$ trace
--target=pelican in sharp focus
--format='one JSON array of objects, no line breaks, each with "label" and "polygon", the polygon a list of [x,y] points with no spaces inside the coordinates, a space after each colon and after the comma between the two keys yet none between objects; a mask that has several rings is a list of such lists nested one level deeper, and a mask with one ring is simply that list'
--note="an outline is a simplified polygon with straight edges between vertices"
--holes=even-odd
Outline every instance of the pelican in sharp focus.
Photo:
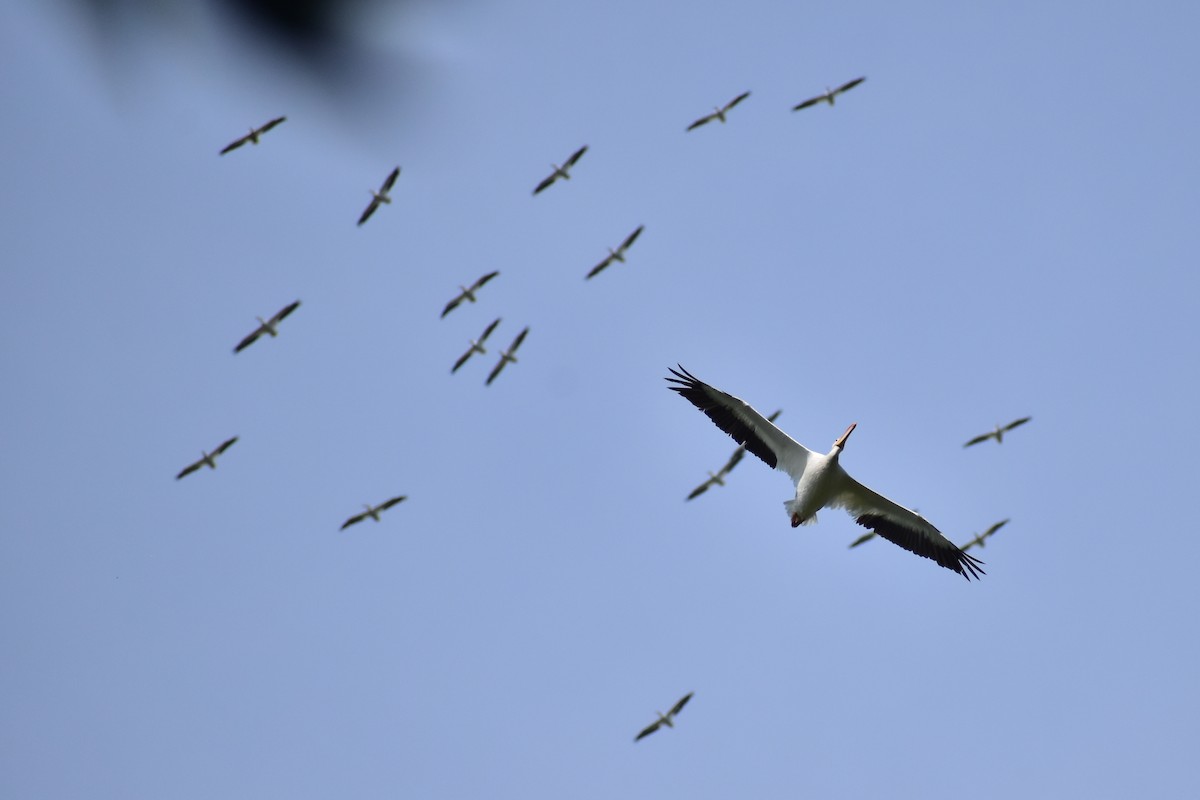
[{"label": "pelican in sharp focus", "polygon": [[[715,473],[709,472],[709,478],[697,487],[687,496],[686,500],[692,500],[705,492],[714,485],[725,486],[724,479],[742,459],[745,455],[746,449],[744,445],[739,445],[731,455],[725,465]],[[767,420],[773,423],[782,412],[777,409]]]},{"label": "pelican in sharp focus", "polygon": [[825,93],[806,100],[793,107],[792,111],[798,111],[804,109],[822,102],[826,102],[831,106],[835,105],[835,97],[839,94],[846,92],[864,82],[866,77],[859,77],[848,82],[834,89],[827,88]]},{"label": "pelican in sharp focus", "polygon": [[634,742],[638,741],[656,731],[663,725],[674,728],[673,719],[681,710],[693,696],[694,692],[690,692],[684,696],[665,714],[657,711],[658,719],[645,728],[635,737]]},{"label": "pelican in sharp focus", "polygon": [[381,204],[391,204],[391,198],[389,193],[396,181],[402,169],[397,165],[385,180],[378,191],[371,190],[372,198],[370,203],[363,212],[358,221],[357,225],[361,226],[366,222]]},{"label": "pelican in sharp focus", "polygon": [[975,437],[964,444],[964,448],[987,441],[994,438],[998,444],[1002,443],[1003,434],[1019,426],[1031,421],[1032,417],[1025,417],[1016,420],[1004,426],[997,425],[993,431]]},{"label": "pelican in sharp focus", "polygon": [[795,483],[795,497],[784,503],[793,527],[814,522],[818,511],[826,507],[844,508],[855,518],[856,522],[909,551],[935,561],[941,566],[959,573],[969,580],[982,574],[981,563],[944,537],[938,529],[918,514],[887,499],[852,479],[837,462],[856,423],[852,423],[834,443],[830,452],[824,455],[809,450],[782,431],[742,400],[700,381],[680,366],[667,381],[674,385],[669,386],[702,411],[719,427],[771,467],[787,472]]},{"label": "pelican in sharp focus", "polygon": [[368,504],[362,504],[366,510],[362,513],[348,518],[342,525],[340,530],[344,530],[348,527],[357,523],[369,517],[376,522],[380,521],[379,513],[405,500],[407,496],[396,496],[376,506],[372,506]]},{"label": "pelican in sharp focus", "polygon": [[639,225],[633,232],[628,235],[617,249],[608,248],[609,254],[599,263],[589,271],[585,277],[585,280],[593,277],[598,274],[615,261],[625,263],[625,254],[628,248],[633,244],[644,229],[644,225]]},{"label": "pelican in sharp focus", "polygon": [[277,327],[279,323],[296,309],[301,304],[298,300],[280,310],[268,320],[264,320],[260,317],[256,317],[260,324],[258,328],[242,339],[234,349],[235,354],[243,350],[265,333],[273,337],[278,335]]},{"label": "pelican in sharp focus", "polygon": [[991,536],[1010,521],[1005,519],[992,525],[982,533],[976,535],[973,539],[966,543],[961,548],[964,552],[975,546],[983,547],[985,544],[985,540]]},{"label": "pelican in sharp focus", "polygon": [[517,360],[515,354],[521,344],[529,331],[528,325],[518,334],[510,346],[507,350],[502,350],[500,354],[500,359],[487,378],[485,385],[490,385],[509,362],[515,363]]},{"label": "pelican in sharp focus", "polygon": [[469,287],[459,286],[461,292],[446,305],[441,315],[443,318],[465,300],[474,303],[476,300],[475,292],[477,291],[489,281],[499,275],[499,271],[494,271],[484,275],[478,279]]},{"label": "pelican in sharp focus", "polygon": [[487,353],[484,343],[502,319],[498,318],[490,323],[478,340],[471,340],[470,347],[456,362],[452,368],[452,374],[462,367],[471,356],[476,353],[483,355]]},{"label": "pelican in sharp focus", "polygon": [[531,194],[536,195],[543,191],[560,178],[565,180],[570,178],[568,171],[587,151],[588,146],[584,145],[576,151],[560,166],[555,164],[551,164],[553,172],[539,183]]},{"label": "pelican in sharp focus", "polygon": [[285,121],[287,116],[282,116],[271,120],[258,128],[251,128],[249,133],[230,143],[220,151],[219,155],[223,155],[231,151],[236,149],[249,142],[255,145],[259,144],[259,137]]},{"label": "pelican in sharp focus", "polygon": [[714,112],[696,120],[687,127],[686,131],[690,131],[714,120],[718,120],[723,123],[726,122],[726,115],[730,110],[749,96],[751,92],[747,91],[734,98],[722,107],[714,107]]},{"label": "pelican in sharp focus", "polygon": [[206,465],[212,469],[216,469],[216,463],[215,459],[231,446],[238,441],[238,437],[234,436],[221,444],[215,450],[210,453],[202,451],[202,458],[186,467],[177,474],[176,481]]}]

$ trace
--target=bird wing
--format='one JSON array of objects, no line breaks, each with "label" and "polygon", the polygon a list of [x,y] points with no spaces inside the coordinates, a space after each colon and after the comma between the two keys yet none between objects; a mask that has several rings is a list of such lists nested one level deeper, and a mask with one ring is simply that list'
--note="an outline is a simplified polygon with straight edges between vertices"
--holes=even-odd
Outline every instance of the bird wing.
[{"label": "bird wing", "polygon": [[401,168],[397,165],[385,180],[381,188],[381,192],[385,193],[391,190],[399,176]]},{"label": "bird wing", "polygon": [[995,434],[993,433],[982,434],[971,439],[962,446],[965,448],[986,441],[989,439],[994,438]]},{"label": "bird wing", "polygon": [[707,123],[716,118],[717,114],[710,114],[696,120],[687,127],[686,131],[690,131]]},{"label": "bird wing", "polygon": [[644,225],[640,225],[621,243],[619,250],[623,252],[633,244],[644,229]]},{"label": "bird wing", "polygon": [[855,518],[857,523],[874,531],[881,536],[913,553],[933,560],[941,566],[959,573],[969,580],[982,574],[981,563],[944,537],[938,529],[918,514],[884,497],[854,480],[838,466],[840,489],[830,499],[829,506],[844,508]]},{"label": "bird wing", "polygon": [[728,111],[751,95],[747,90],[730,101],[724,106],[723,111]]},{"label": "bird wing", "polygon": [[242,146],[251,139],[251,135],[248,134],[226,145],[219,153],[219,155],[223,155]]},{"label": "bird wing", "polygon": [[490,373],[485,382],[485,385],[490,385],[500,373],[508,362],[502,357]]},{"label": "bird wing", "polygon": [[685,499],[689,501],[699,496],[707,491],[715,482],[711,477],[691,491],[691,492]]},{"label": "bird wing", "polygon": [[613,262],[613,258],[611,255],[605,258],[590,270],[585,277],[585,280],[593,277],[598,274]]},{"label": "bird wing", "polygon": [[346,520],[341,527],[340,530],[345,530],[346,528],[359,522],[366,518],[369,515],[365,512],[351,517]]},{"label": "bird wing", "polygon": [[535,188],[531,194],[536,195],[554,183],[557,178],[557,171],[541,181]]},{"label": "bird wing", "polygon": [[859,537],[850,544],[848,548],[854,548],[876,537],[877,535],[873,530]]},{"label": "bird wing", "polygon": [[515,353],[520,346],[529,331],[529,327],[525,327],[515,338],[507,351],[510,355]]},{"label": "bird wing", "polygon": [[720,469],[719,474],[726,475],[733,470],[744,457],[746,450],[745,446],[739,446],[731,455],[725,465]]},{"label": "bird wing", "polygon": [[636,736],[634,742],[638,741],[654,732],[658,730],[661,725],[661,721],[656,721],[645,728]]},{"label": "bird wing", "polygon": [[360,226],[368,220],[378,207],[380,203],[378,199],[373,197],[370,203],[362,213],[357,223]]},{"label": "bird wing", "polygon": [[584,154],[587,150],[589,146],[584,145],[572,154],[563,165],[564,169],[574,165]]},{"label": "bird wing", "polygon": [[980,535],[980,538],[986,538],[992,535],[1009,522],[1009,519],[1005,519],[992,525]]},{"label": "bird wing", "polygon": [[397,496],[388,500],[379,506],[378,506],[377,510],[385,510],[405,500],[407,496]]},{"label": "bird wing", "polygon": [[271,120],[262,126],[259,130],[260,135],[269,131],[280,124],[287,120],[285,115]]},{"label": "bird wing", "polygon": [[176,477],[176,481],[195,471],[201,467],[204,463],[203,458],[189,465],[179,472]]},{"label": "bird wing", "polygon": [[793,111],[801,110],[812,106],[827,99],[828,95],[818,95],[802,102],[793,107]]},{"label": "bird wing", "polygon": [[242,339],[234,349],[234,352],[237,353],[243,350],[255,341],[261,336],[263,329],[260,327]]},{"label": "bird wing", "polygon": [[238,441],[238,437],[234,436],[224,442],[217,448],[213,451],[212,456],[220,455],[221,454]]},{"label": "bird wing", "polygon": [[469,349],[457,360],[452,368],[452,374],[457,372],[466,362],[472,356],[475,351],[474,347]]},{"label": "bird wing", "polygon": [[472,292],[476,291],[483,287],[488,282],[499,275],[499,271],[493,271],[482,276],[475,281],[470,288]]},{"label": "bird wing", "polygon": [[1016,420],[1012,422],[1005,426],[1003,430],[1006,432],[1026,423],[1031,421],[1032,417],[1025,417]]},{"label": "bird wing", "polygon": [[667,387],[677,392],[703,412],[720,428],[772,468],[782,469],[798,481],[812,452],[783,432],[743,400],[704,383],[679,366],[679,370],[669,369],[674,376],[665,379],[674,385]]},{"label": "bird wing", "polygon": [[865,77],[859,77],[848,82],[842,85],[833,91],[832,94],[836,94],[843,93],[855,87],[864,81],[865,81]]},{"label": "bird wing", "polygon": [[272,325],[276,324],[280,322],[294,311],[301,304],[299,299],[280,310],[272,317],[270,321]]},{"label": "bird wing", "polygon": [[500,322],[502,318],[496,318],[493,322],[489,324],[478,341],[478,344],[482,345],[491,334]]},{"label": "bird wing", "polygon": [[441,317],[443,318],[461,303],[466,297],[466,293],[463,292],[448,302],[441,313]]},{"label": "bird wing", "polygon": [[673,716],[679,713],[695,693],[690,692],[677,701],[677,702],[668,713],[668,716]]}]

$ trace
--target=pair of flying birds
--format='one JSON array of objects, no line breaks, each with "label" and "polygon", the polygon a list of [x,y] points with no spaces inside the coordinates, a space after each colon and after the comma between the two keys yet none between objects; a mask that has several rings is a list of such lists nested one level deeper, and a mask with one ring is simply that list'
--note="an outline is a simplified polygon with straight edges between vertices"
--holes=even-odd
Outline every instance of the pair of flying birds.
[{"label": "pair of flying birds", "polygon": [[[489,374],[484,385],[489,385],[493,382],[508,363],[515,363],[517,359],[515,354],[529,332],[529,327],[527,326],[520,331],[507,349],[500,352],[500,359]],[[482,355],[487,353],[485,342],[498,325],[502,319],[497,318],[487,326],[479,338],[470,340],[470,347],[453,365],[451,372],[455,373],[476,353]]]},{"label": "pair of flying birds", "polygon": [[[798,111],[823,102],[827,103],[831,106],[835,105],[835,99],[838,95],[848,91],[862,83],[866,77],[860,77],[847,82],[836,88],[827,88],[826,92],[803,101],[793,107],[792,111]],[[697,119],[687,127],[685,131],[690,131],[713,121],[726,122],[726,116],[729,111],[750,96],[751,92],[747,91],[738,95],[724,105],[714,108],[713,112]]]}]

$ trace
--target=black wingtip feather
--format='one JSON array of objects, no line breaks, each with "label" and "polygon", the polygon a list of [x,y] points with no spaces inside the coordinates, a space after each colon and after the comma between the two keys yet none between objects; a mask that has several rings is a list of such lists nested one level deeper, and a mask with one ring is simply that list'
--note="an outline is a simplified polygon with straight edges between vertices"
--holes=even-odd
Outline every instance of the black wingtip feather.
[{"label": "black wingtip feather", "polygon": [[675,377],[664,378],[671,384],[680,384],[667,387],[677,392],[708,416],[719,428],[729,434],[735,441],[746,446],[746,449],[774,469],[778,463],[778,457],[756,433],[753,428],[741,420],[727,407],[714,401],[708,391],[709,387],[677,364],[678,369],[668,368]]},{"label": "black wingtip feather", "polygon": [[982,568],[983,563],[951,543],[940,546],[921,536],[918,532],[905,527],[884,516],[872,514],[865,514],[857,517],[856,522],[914,554],[933,560],[941,566],[956,572],[968,580],[977,579],[986,573]]}]

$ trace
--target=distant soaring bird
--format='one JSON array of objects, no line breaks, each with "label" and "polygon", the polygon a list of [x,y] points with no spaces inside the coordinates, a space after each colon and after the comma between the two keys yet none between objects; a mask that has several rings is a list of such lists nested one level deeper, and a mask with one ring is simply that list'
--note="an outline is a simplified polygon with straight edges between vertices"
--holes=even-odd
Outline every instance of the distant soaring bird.
[{"label": "distant soaring bird", "polygon": [[381,204],[391,204],[390,191],[393,187],[402,169],[397,165],[385,180],[378,191],[371,190],[372,200],[363,212],[358,220],[357,225],[361,226],[367,221]]},{"label": "distant soaring bird", "polygon": [[441,314],[443,318],[465,300],[473,303],[476,302],[475,292],[477,291],[489,281],[499,275],[499,271],[494,271],[484,275],[478,279],[469,287],[459,286],[461,293],[448,303]]},{"label": "distant soaring bird", "polygon": [[280,310],[268,320],[264,320],[260,317],[256,317],[260,323],[258,328],[242,339],[234,349],[235,354],[243,350],[265,333],[273,337],[278,335],[277,327],[279,323],[296,309],[301,304],[298,300]]},{"label": "distant soaring bird", "polygon": [[560,178],[565,180],[570,178],[568,171],[584,155],[589,146],[585,145],[576,151],[560,166],[555,164],[551,164],[553,172],[536,186],[531,194],[536,195],[543,191]]},{"label": "distant soaring bird", "polygon": [[212,469],[216,469],[216,457],[220,455],[238,441],[238,437],[235,436],[225,441],[210,453],[202,451],[202,458],[186,467],[177,474],[176,481],[206,465]]},{"label": "distant soaring bird", "polygon": [[986,539],[995,534],[1001,528],[1009,522],[1008,518],[994,524],[961,547],[964,552],[975,546],[983,547]]},{"label": "distant soaring bird", "polygon": [[590,279],[602,271],[615,261],[625,263],[625,254],[628,249],[636,240],[644,229],[644,225],[639,225],[633,232],[628,235],[617,249],[608,248],[609,255],[589,271],[584,279]]},{"label": "distant soaring bird", "polygon": [[661,712],[656,712],[659,719],[652,723],[637,734],[634,741],[636,742],[658,730],[661,726],[674,727],[673,721],[676,716],[693,696],[694,692],[690,692],[684,696],[665,714]]},{"label": "distant soaring bird", "polygon": [[[725,486],[724,479],[743,458],[746,451],[745,445],[739,445],[731,455],[724,466],[717,473],[709,472],[709,478],[697,487],[687,496],[686,500],[692,500],[705,492],[714,485]],[[768,417],[768,421],[774,422],[782,412],[778,410]]]},{"label": "distant soaring bird", "polygon": [[837,95],[848,91],[865,81],[865,77],[859,77],[844,84],[834,89],[827,89],[825,93],[808,99],[794,106],[792,110],[796,111],[804,109],[822,102],[826,102],[831,106],[835,105],[835,99]]},{"label": "distant soaring bird", "polygon": [[784,503],[793,527],[816,521],[816,512],[827,507],[846,509],[858,523],[911,552],[930,559],[970,580],[982,573],[979,562],[944,537],[938,529],[918,514],[887,499],[852,479],[838,463],[839,457],[856,424],[851,424],[835,442],[827,456],[813,452],[791,438],[742,400],[700,381],[681,367],[666,379],[674,385],[668,386],[702,411],[719,427],[771,467],[787,472],[795,483],[795,497]]},{"label": "distant soaring bird", "polygon": [[714,112],[696,120],[687,127],[686,131],[691,131],[714,120],[718,120],[723,123],[726,122],[726,115],[730,110],[749,96],[751,92],[747,91],[734,98],[722,107],[714,107]]},{"label": "distant soaring bird", "polygon": [[493,369],[486,380],[486,385],[490,385],[496,378],[508,363],[517,361],[515,354],[529,331],[528,325],[518,334],[508,349],[501,351],[500,360]]},{"label": "distant soaring bird", "polygon": [[380,521],[379,513],[405,500],[407,496],[396,496],[376,506],[372,506],[368,504],[363,504],[366,510],[364,512],[349,518],[342,524],[340,530],[344,530],[348,527],[357,523],[369,517],[376,522]]},{"label": "distant soaring bird", "polygon": [[1007,432],[1030,421],[1032,417],[1026,417],[1015,420],[1004,426],[997,425],[993,431],[973,438],[964,444],[964,448],[984,442],[990,439],[995,439],[998,444],[1002,443],[1003,435]]},{"label": "distant soaring bird", "polygon": [[498,318],[487,326],[480,338],[476,340],[471,340],[470,347],[456,362],[452,368],[452,374],[458,371],[474,353],[486,354],[485,342],[497,326],[501,320]]},{"label": "distant soaring bird", "polygon": [[248,142],[257,145],[259,142],[259,137],[272,129],[287,120],[285,115],[271,120],[260,127],[256,128],[251,128],[248,134],[232,142],[220,151],[219,155],[223,155],[242,146]]}]

